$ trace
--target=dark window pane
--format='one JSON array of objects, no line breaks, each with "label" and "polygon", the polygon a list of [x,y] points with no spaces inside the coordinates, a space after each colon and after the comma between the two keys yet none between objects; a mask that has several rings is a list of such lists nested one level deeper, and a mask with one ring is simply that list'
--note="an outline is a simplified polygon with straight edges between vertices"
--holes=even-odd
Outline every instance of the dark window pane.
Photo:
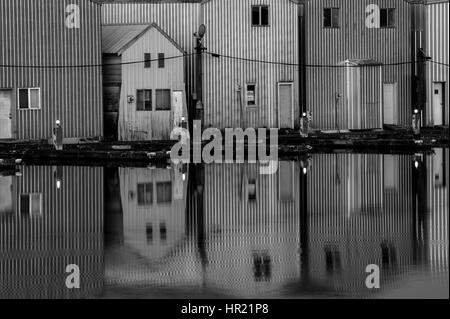
[{"label": "dark window pane", "polygon": [[139,184],[137,185],[138,201],[138,205],[141,206],[147,206],[152,204],[153,202],[153,184],[151,183],[146,183],[144,184]]},{"label": "dark window pane", "polygon": [[268,6],[265,6],[261,7],[261,25],[264,26],[268,26],[269,24],[269,8]]},{"label": "dark window pane", "polygon": [[170,94],[170,90],[156,90],[156,110],[171,110],[171,103]]},{"label": "dark window pane", "polygon": [[384,28],[387,27],[388,21],[387,13],[387,9],[380,9],[380,27]]},{"label": "dark window pane", "polygon": [[325,8],[323,12],[324,26],[324,27],[328,27],[327,28],[332,26],[331,15],[332,17],[332,10],[329,8]]},{"label": "dark window pane", "polygon": [[395,27],[395,9],[388,9],[388,26],[391,27]]},{"label": "dark window pane", "polygon": [[137,110],[140,111],[144,110],[144,91],[142,90],[137,90]]},{"label": "dark window pane", "polygon": [[29,195],[20,195],[20,212],[21,216],[25,217],[29,217],[30,213],[30,200]]},{"label": "dark window pane", "polygon": [[332,27],[334,28],[338,28],[340,25],[339,13],[339,9],[338,8],[334,8],[333,10],[332,8]]},{"label": "dark window pane", "polygon": [[164,53],[159,53],[158,56],[158,67],[160,68],[164,68],[165,66],[165,57]]},{"label": "dark window pane", "polygon": [[163,240],[163,242],[167,240],[167,227],[165,223],[161,223],[160,226],[160,238],[162,242]]},{"label": "dark window pane", "polygon": [[28,89],[19,89],[19,108],[22,109],[27,109],[29,108],[28,97]]},{"label": "dark window pane", "polygon": [[146,234],[147,242],[148,244],[152,244],[153,242],[153,228],[152,224],[147,224],[146,227]]},{"label": "dark window pane", "polygon": [[151,68],[151,54],[149,53],[145,53],[144,56],[144,67],[147,68]]},{"label": "dark window pane", "polygon": [[253,6],[252,9],[252,25],[256,26],[260,25],[260,7],[256,6]]},{"label": "dark window pane", "polygon": [[151,111],[152,109],[152,91],[150,90],[145,90],[145,94],[144,99],[145,97],[145,103],[144,107],[146,111]]},{"label": "dark window pane", "polygon": [[157,183],[157,202],[158,204],[171,203],[172,199],[172,183],[170,182],[165,182],[161,183]]}]

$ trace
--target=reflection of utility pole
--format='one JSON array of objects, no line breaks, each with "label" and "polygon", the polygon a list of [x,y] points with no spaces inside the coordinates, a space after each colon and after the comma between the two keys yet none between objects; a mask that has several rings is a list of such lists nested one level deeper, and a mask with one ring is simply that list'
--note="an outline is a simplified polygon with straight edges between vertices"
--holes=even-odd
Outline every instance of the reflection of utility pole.
[{"label": "reflection of utility pole", "polygon": [[202,129],[203,131],[204,112],[203,95],[203,91],[202,89],[203,83],[202,79],[203,75],[202,61],[203,53],[206,49],[203,45],[203,39],[206,32],[206,27],[202,24],[199,28],[198,32],[195,33],[194,36],[196,39],[196,48],[195,46],[196,54],[196,65],[197,63],[196,70],[196,100],[195,119],[202,121]]},{"label": "reflection of utility pole", "polygon": [[412,189],[413,193],[412,199],[413,217],[414,262],[418,264],[422,264],[426,263],[427,254],[425,242],[428,236],[427,232],[426,217],[427,204],[426,191],[426,161],[424,160],[422,155],[414,156],[414,166],[412,175],[413,181]]}]

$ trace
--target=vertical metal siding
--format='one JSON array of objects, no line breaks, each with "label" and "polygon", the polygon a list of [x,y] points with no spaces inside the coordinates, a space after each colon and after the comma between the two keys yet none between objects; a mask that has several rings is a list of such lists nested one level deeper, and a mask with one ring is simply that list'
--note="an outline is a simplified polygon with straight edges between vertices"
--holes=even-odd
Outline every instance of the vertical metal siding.
[{"label": "vertical metal siding", "polygon": [[[449,2],[442,2],[440,3],[431,3],[426,6],[426,48],[427,46],[426,53],[435,61],[447,64],[449,64]],[[447,66],[430,63],[428,63],[427,85],[426,124],[429,125],[434,125],[433,116],[433,97],[434,93],[432,88],[433,82],[444,82],[445,92],[444,98],[445,100],[445,113],[444,124],[449,125],[449,67]]]},{"label": "vertical metal siding", "polygon": [[[94,65],[101,64],[101,51],[100,6],[88,0],[1,0],[0,6],[0,65],[30,65],[34,66],[65,65]],[[15,131],[14,138],[20,140],[50,139],[55,120],[60,118],[66,138],[99,137],[103,135],[102,91],[101,67],[61,69],[0,68],[0,88],[14,88],[12,110]],[[41,110],[18,110],[17,101],[17,89],[23,87],[41,87]],[[65,27],[66,14],[65,9],[68,4],[76,4],[80,6],[81,29],[69,29]]]},{"label": "vertical metal siding", "polygon": [[[203,78],[205,113],[205,125],[223,129],[229,127],[278,127],[278,82],[292,82],[294,91],[293,103],[295,127],[298,127],[300,114],[299,103],[298,66],[273,65],[255,62],[234,60],[223,57],[217,58],[204,54],[204,71]],[[214,0],[202,4],[202,13],[203,21],[208,30],[205,36],[205,45],[210,52],[242,58],[295,64],[299,63],[298,36],[298,3],[286,0]],[[252,27],[251,18],[251,5],[269,5],[269,27]],[[257,104],[256,108],[248,108],[244,106],[245,100],[245,83],[253,83],[257,85],[256,94]],[[240,85],[242,92],[237,92]]]},{"label": "vertical metal siding", "polygon": [[[410,4],[402,0],[365,0],[361,1],[345,0],[312,0],[304,2],[305,12],[306,44],[306,65],[335,65],[347,59],[372,59],[382,63],[394,63],[411,61],[411,23]],[[341,128],[348,128],[347,111],[344,106],[347,98],[345,91],[345,68],[326,68],[306,67],[306,108],[312,112],[313,118],[313,126],[320,129],[335,129],[335,93],[344,94],[339,106],[337,117]],[[398,110],[397,114],[398,124],[409,125],[411,116],[411,87],[412,83],[411,66],[407,64],[398,66],[383,66],[383,83],[390,83],[396,82],[398,90]],[[365,24],[366,15],[365,9],[368,4],[377,4],[381,7],[396,7],[396,28],[390,29],[366,29]],[[337,29],[329,29],[323,28],[323,11],[324,7],[337,7],[341,8],[340,17],[341,27]],[[377,97],[377,92],[367,92],[367,96]],[[370,81],[363,77],[361,81]],[[374,113],[367,116],[375,116]]]},{"label": "vertical metal siding", "polygon": [[[0,298],[85,298],[101,292],[103,288],[103,168],[62,167],[62,188],[57,190],[53,167],[36,167],[23,167],[23,177],[15,177],[12,184],[14,215],[9,218],[0,220],[0,283]],[[42,193],[42,217],[25,217],[20,214],[20,194]],[[83,280],[82,289],[70,292],[65,285],[66,276],[65,269],[68,264],[77,264],[80,268]]]},{"label": "vertical metal siding", "polygon": [[[150,24],[154,22],[164,31],[189,54],[194,52],[195,43],[193,35],[198,29],[200,22],[200,3],[132,3],[128,4],[122,3],[117,4],[106,4],[102,5],[102,20],[103,24],[129,24],[133,23],[144,24]],[[191,56],[187,58],[186,73],[186,86],[188,98],[196,90],[195,83],[195,57]]]}]

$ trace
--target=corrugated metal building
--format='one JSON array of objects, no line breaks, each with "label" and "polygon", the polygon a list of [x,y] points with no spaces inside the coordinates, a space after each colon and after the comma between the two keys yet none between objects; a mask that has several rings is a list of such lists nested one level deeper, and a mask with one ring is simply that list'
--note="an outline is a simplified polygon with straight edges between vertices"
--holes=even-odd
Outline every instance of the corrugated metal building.
[{"label": "corrugated metal building", "polygon": [[[304,0],[300,12],[300,34],[304,40],[301,44],[301,63],[306,65],[301,72],[305,73],[302,82],[302,108],[312,112],[313,127],[320,129],[376,128],[380,128],[380,123],[410,125],[412,110],[411,102],[412,88],[412,43],[411,38],[412,24],[411,5],[405,0],[364,0],[360,1],[346,0]],[[371,71],[365,76],[361,74],[360,85],[350,89],[346,80],[346,66],[338,67],[341,62],[354,59],[361,60],[374,60],[382,65],[382,83],[375,82],[370,85],[364,85],[372,81]],[[354,94],[362,91],[359,106],[361,110],[360,124],[356,126],[352,124],[349,110],[351,106],[349,93]],[[365,65],[360,67],[366,69],[374,67]],[[374,19],[376,13],[379,13],[379,19]]]},{"label": "corrugated metal building", "polygon": [[187,118],[187,110],[185,88],[185,53],[181,47],[155,23],[150,24],[104,25],[102,34],[104,61],[104,79],[105,101],[105,111],[118,111],[118,139],[127,141],[138,140],[169,140],[173,128],[181,126],[182,117]]},{"label": "corrugated metal building", "polygon": [[[64,136],[69,141],[81,138],[101,137],[103,133],[101,62],[101,9],[99,4],[88,0],[73,0],[69,1],[51,0],[1,0],[0,5],[0,112],[1,123],[0,139],[35,140],[51,138],[55,120],[60,120],[63,128]],[[67,66],[86,66],[90,67],[79,67],[67,68]],[[75,27],[79,18],[79,28]]]},{"label": "corrugated metal building", "polygon": [[426,32],[424,36],[426,40],[425,49],[426,53],[435,61],[444,64],[428,63],[427,82],[426,92],[427,96],[426,103],[425,125],[449,125],[449,66],[449,2],[438,0],[428,0],[425,6]]},{"label": "corrugated metal building", "polygon": [[[21,177],[0,177],[2,200],[0,211],[0,298],[86,298],[101,294],[103,287],[103,168],[34,166],[36,167],[23,167]],[[69,290],[66,286],[66,267],[72,264],[79,266],[81,283],[80,289]]]},{"label": "corrugated metal building", "polygon": [[203,43],[207,51],[221,55],[220,59],[209,54],[204,55],[203,76],[203,98],[205,117],[205,125],[221,129],[239,127],[298,128],[300,116],[299,102],[298,33],[298,1],[284,0],[211,0],[202,2],[201,16],[207,30]]}]

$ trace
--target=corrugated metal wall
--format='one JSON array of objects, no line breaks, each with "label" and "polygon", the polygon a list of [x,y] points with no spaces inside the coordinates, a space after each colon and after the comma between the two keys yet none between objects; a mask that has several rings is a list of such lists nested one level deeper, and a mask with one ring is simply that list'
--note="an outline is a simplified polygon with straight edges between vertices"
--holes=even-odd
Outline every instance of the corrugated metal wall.
[{"label": "corrugated metal wall", "polygon": [[[36,167],[23,167],[23,176],[13,178],[12,187],[13,215],[0,220],[0,298],[85,298],[102,292],[103,283],[103,169],[83,167]],[[20,198],[21,194],[41,194],[42,200],[41,216],[32,216],[21,213]],[[82,283],[81,289],[71,291],[66,288],[66,265],[75,264],[79,266]],[[57,190],[55,174],[61,178],[61,188]]]},{"label": "corrugated metal wall", "polygon": [[426,48],[426,52],[432,59],[434,61],[447,64],[447,66],[432,63],[428,63],[428,78],[427,85],[426,124],[430,125],[434,124],[433,119],[433,82],[444,82],[445,91],[444,95],[445,103],[445,124],[449,126],[449,66],[449,9],[449,2],[440,2],[436,1],[436,3],[430,3],[426,5]]},{"label": "corrugated metal wall", "polygon": [[[129,4],[121,3],[119,4],[106,4],[102,5],[102,20],[103,24],[128,24],[133,23],[146,24],[150,24],[154,22],[188,53],[194,53],[195,41],[193,35],[198,29],[200,24],[200,3],[131,3]],[[189,56],[186,68],[186,77],[187,95],[189,99],[191,93],[195,92],[195,56]]]},{"label": "corrugated metal wall", "polygon": [[[100,20],[101,10],[99,5],[87,0],[1,0],[0,5],[0,64],[34,66],[96,65],[101,64],[101,37]],[[63,127],[64,137],[70,138],[83,137],[101,137],[103,132],[101,67],[61,69],[0,68],[0,88],[14,89],[12,110],[14,138],[20,140],[50,139],[55,120],[59,119]],[[18,110],[17,101],[17,87],[41,87],[41,110]],[[65,25],[67,4],[78,4],[80,9],[81,29],[68,29]]]},{"label": "corrugated metal wall", "polygon": [[[369,293],[365,285],[366,265],[375,264],[382,266],[382,245],[387,244],[395,250],[396,264],[392,264],[393,268],[386,270],[385,266],[381,269],[386,274],[383,278],[383,287],[389,286],[401,272],[407,271],[413,264],[413,225],[412,202],[412,158],[408,156],[327,154],[313,156],[313,163],[308,179],[309,190],[308,197],[309,266],[311,278],[331,287],[334,291]],[[336,257],[332,271],[327,270],[326,249],[333,251]]]},{"label": "corrugated metal wall", "polygon": [[[278,127],[278,90],[277,86],[279,82],[292,82],[294,91],[293,107],[295,127],[299,126],[300,111],[299,106],[298,86],[299,72],[298,66],[287,66],[229,59],[225,57],[217,58],[204,54],[204,75],[203,79],[205,112],[205,125],[219,128],[248,127]],[[241,58],[295,64],[299,63],[298,32],[298,5],[294,2],[286,0],[214,0],[202,4],[202,19],[208,30],[205,36],[205,45],[210,52]],[[269,27],[252,27],[251,16],[252,5],[269,5]],[[256,107],[248,108],[244,106],[245,100],[245,87],[247,83],[257,85],[256,92]]]},{"label": "corrugated metal wall", "polygon": [[[411,61],[411,16],[410,5],[404,0],[364,0],[360,1],[348,0],[310,0],[304,2],[304,6],[306,42],[306,65],[335,65],[347,59],[372,59],[385,64]],[[320,129],[335,129],[335,94],[340,93],[344,95],[340,102],[337,116],[340,128],[348,128],[347,111],[344,106],[346,97],[344,75],[345,69],[326,67],[306,67],[306,108],[313,113],[313,126]],[[410,125],[411,113],[411,92],[412,80],[410,63],[404,65],[383,67],[383,83],[397,83],[398,108],[397,113],[397,124]],[[396,7],[396,27],[387,29],[368,29],[365,25],[366,16],[365,9],[368,4],[377,4],[382,8]],[[323,10],[326,6],[340,8],[340,17],[341,27],[336,29],[323,28]],[[378,94],[367,94],[373,96],[375,104]]]}]

